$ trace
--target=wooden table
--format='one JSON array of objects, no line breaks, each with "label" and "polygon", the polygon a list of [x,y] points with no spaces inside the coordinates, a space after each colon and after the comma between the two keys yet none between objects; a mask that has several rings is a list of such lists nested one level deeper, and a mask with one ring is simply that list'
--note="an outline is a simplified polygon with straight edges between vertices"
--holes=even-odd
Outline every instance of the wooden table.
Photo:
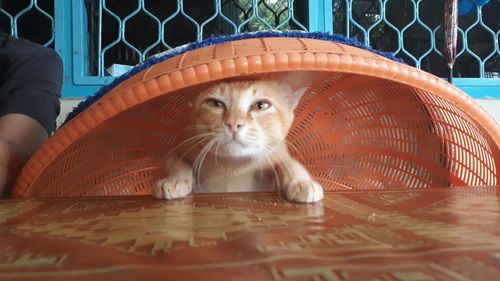
[{"label": "wooden table", "polygon": [[143,197],[125,198],[121,197],[81,199],[13,200],[0,200],[0,280],[271,280],[500,280],[500,192],[493,187],[447,189],[333,192],[327,193],[323,202],[315,204],[291,204],[271,194],[213,194],[192,196],[184,200],[169,202]]}]

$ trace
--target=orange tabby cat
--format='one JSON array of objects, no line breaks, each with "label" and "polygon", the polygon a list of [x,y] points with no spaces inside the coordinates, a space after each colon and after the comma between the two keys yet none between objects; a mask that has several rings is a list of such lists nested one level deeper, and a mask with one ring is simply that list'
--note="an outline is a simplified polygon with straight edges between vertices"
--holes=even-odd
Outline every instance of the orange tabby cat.
[{"label": "orange tabby cat", "polygon": [[219,83],[202,92],[196,99],[193,105],[193,125],[186,129],[184,141],[166,156],[167,177],[157,182],[154,189],[154,197],[164,199],[172,199],[184,197],[193,191],[197,192],[228,192],[278,190],[289,200],[297,202],[315,202],[321,200],[323,196],[322,186],[312,179],[307,170],[289,154],[285,139],[294,118],[294,110],[306,89],[302,86],[292,86],[299,78],[295,75],[289,75],[287,79],[275,80],[257,80]]}]

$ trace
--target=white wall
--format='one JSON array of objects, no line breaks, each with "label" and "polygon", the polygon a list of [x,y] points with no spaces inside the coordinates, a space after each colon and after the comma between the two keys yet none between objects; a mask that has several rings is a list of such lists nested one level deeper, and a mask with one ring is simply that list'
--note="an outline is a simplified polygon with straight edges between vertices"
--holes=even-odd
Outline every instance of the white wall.
[{"label": "white wall", "polygon": [[83,101],[82,100],[76,99],[62,99],[61,102],[61,111],[57,119],[57,125],[59,126],[66,118],[67,114],[71,112],[73,109],[73,108],[77,106],[79,102]]},{"label": "white wall", "polygon": [[486,99],[484,100],[477,100],[480,105],[488,112],[489,112],[499,125],[500,123],[500,99]]},{"label": "white wall", "polygon": [[[480,105],[487,111],[491,114],[498,124],[500,124],[500,99],[489,99],[485,100],[477,100]],[[58,118],[58,124],[60,124],[65,120],[66,116],[81,100],[62,99],[61,113]]]}]

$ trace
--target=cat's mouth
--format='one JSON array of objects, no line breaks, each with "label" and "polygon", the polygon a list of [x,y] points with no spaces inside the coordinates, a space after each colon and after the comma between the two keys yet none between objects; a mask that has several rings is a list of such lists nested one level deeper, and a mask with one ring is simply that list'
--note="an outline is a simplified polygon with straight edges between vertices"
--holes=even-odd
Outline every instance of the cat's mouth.
[{"label": "cat's mouth", "polygon": [[235,137],[231,139],[225,143],[223,144],[226,145],[231,145],[236,144],[240,145],[244,147],[248,147],[248,144],[245,143]]},{"label": "cat's mouth", "polygon": [[244,140],[241,135],[236,133],[237,134],[226,135],[224,139],[223,138],[223,143],[220,143],[224,146],[230,146],[237,145],[242,147],[246,147],[250,146],[249,143]]},{"label": "cat's mouth", "polygon": [[262,153],[262,148],[256,143],[251,140],[244,139],[240,139],[238,136],[233,138],[228,138],[220,142],[220,146],[220,151],[217,147],[215,150],[216,156],[237,158],[244,157],[253,157],[254,155]]}]

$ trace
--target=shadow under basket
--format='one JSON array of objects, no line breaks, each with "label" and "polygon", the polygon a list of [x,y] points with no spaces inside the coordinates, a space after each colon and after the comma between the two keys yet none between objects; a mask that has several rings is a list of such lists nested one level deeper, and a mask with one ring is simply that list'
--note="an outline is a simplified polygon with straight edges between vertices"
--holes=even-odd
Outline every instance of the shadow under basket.
[{"label": "shadow under basket", "polygon": [[161,167],[162,157],[179,142],[178,138],[187,121],[191,109],[188,105],[202,86],[225,79],[235,79],[249,74],[270,76],[283,71],[313,71],[314,75],[296,111],[296,117],[288,138],[291,153],[305,165],[312,175],[326,190],[353,189],[426,188],[434,186],[478,186],[498,184],[500,131],[493,119],[468,96],[452,85],[430,74],[358,48],[316,39],[268,37],[225,42],[183,53],[151,66],[120,83],[57,131],[35,154],[22,171],[12,193],[13,197],[43,197],[133,195],[151,194],[153,184],[166,173]]}]

